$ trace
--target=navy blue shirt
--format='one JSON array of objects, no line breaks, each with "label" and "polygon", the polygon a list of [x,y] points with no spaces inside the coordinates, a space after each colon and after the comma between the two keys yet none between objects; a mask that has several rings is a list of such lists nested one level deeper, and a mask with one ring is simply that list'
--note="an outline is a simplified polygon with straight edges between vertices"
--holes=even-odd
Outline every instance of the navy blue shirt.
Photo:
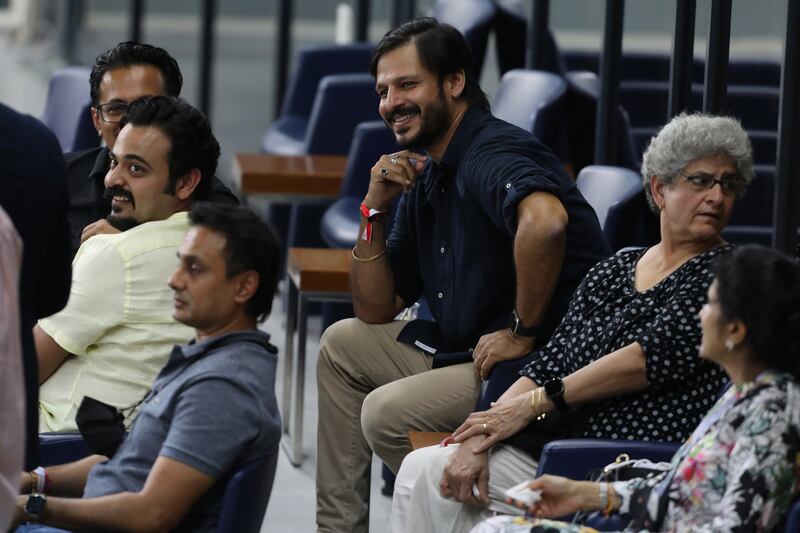
[{"label": "navy blue shirt", "polygon": [[[560,275],[549,307],[542,323],[543,333],[537,337],[537,347],[546,341],[566,311],[573,292],[590,268],[611,253],[594,212],[565,173],[561,162],[529,133],[476,108],[471,108],[465,114],[439,164],[429,159],[413,190],[400,199],[387,251],[394,277],[396,293],[409,305],[424,295],[438,327],[413,323],[405,329],[438,350],[433,364],[438,367],[445,352],[461,352],[474,347],[481,335],[508,327],[516,295],[516,285],[513,246],[516,231],[517,205],[527,196],[538,191],[550,193],[561,201],[569,217],[566,232],[566,251]],[[408,331],[403,331],[398,339],[413,343]]]}]

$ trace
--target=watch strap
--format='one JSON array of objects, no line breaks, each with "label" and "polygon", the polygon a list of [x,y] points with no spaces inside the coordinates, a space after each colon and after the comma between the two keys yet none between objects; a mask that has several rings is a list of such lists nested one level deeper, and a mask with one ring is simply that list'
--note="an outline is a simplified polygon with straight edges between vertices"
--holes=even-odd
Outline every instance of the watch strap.
[{"label": "watch strap", "polygon": [[[544,387],[547,397],[551,400],[558,411],[565,412],[570,410],[570,408],[563,396],[564,392],[564,386],[561,378],[554,378],[547,381]],[[558,391],[554,392],[551,390],[556,386],[558,387]]]},{"label": "watch strap", "polygon": [[524,326],[515,308],[514,310],[513,308],[509,327],[514,335],[522,337],[536,337],[540,335],[542,327],[538,325],[528,327]]}]

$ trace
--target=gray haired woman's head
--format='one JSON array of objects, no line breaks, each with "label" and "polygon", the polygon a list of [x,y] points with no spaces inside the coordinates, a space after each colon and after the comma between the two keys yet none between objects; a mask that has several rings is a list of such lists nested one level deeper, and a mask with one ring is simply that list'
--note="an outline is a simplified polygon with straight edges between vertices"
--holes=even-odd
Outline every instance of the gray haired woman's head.
[{"label": "gray haired woman's head", "polygon": [[666,184],[671,184],[682,169],[692,162],[703,158],[722,154],[726,154],[731,157],[739,175],[747,186],[753,179],[752,147],[749,138],[738,120],[730,117],[714,116],[699,113],[693,114],[683,113],[675,117],[652,138],[644,154],[641,172],[648,202],[653,210],[657,210],[650,188],[650,178],[655,175]]}]

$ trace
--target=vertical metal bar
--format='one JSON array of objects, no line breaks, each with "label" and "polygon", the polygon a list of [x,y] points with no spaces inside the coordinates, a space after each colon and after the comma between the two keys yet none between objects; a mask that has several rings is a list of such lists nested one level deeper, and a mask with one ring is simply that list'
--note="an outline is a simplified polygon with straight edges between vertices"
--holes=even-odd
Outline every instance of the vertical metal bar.
[{"label": "vertical metal bar", "polygon": [[213,66],[214,32],[214,25],[216,14],[216,0],[203,0],[200,61],[199,90],[199,100],[200,108],[206,115],[210,117],[211,109]]},{"label": "vertical metal bar", "polygon": [[670,70],[670,77],[669,100],[667,115],[667,120],[690,108],[692,85],[693,57],[696,10],[696,0],[677,0],[674,36]]},{"label": "vertical metal bar", "polygon": [[621,58],[624,15],[624,0],[606,0],[603,49],[600,67],[600,89],[597,110],[595,141],[595,164],[614,164],[617,152],[616,137],[616,114],[619,100],[620,62]]},{"label": "vertical metal bar", "polygon": [[67,64],[77,64],[77,45],[76,40],[80,29],[83,10],[83,0],[69,0],[60,6],[63,11],[62,23],[59,26],[62,57]]},{"label": "vertical metal bar", "polygon": [[800,107],[798,100],[798,92],[800,88],[798,81],[798,71],[800,64],[800,0],[788,0],[786,36],[785,38],[780,97],[780,105],[774,209],[774,224],[773,247],[795,256],[798,241],[797,230],[800,223],[800,211],[797,206],[800,205],[800,151],[797,146],[800,141]]},{"label": "vertical metal bar", "polygon": [[368,28],[370,13],[370,0],[356,0],[355,19],[355,42],[366,42],[368,39]]},{"label": "vertical metal bar", "polygon": [[301,466],[303,457],[302,450],[304,403],[305,364],[308,310],[309,305],[308,298],[300,292],[298,310],[298,339],[297,362],[295,369],[294,392],[292,426],[291,430],[292,448],[292,456],[290,460],[294,466]]},{"label": "vertical metal bar", "polygon": [[275,85],[274,117],[279,117],[286,89],[289,62],[291,26],[293,15],[292,0],[279,0],[278,5],[278,10],[276,34],[276,38]]},{"label": "vertical metal bar", "polygon": [[708,41],[705,74],[705,87],[703,103],[703,111],[712,114],[722,114],[726,107],[727,80],[729,55],[732,0],[712,0],[711,18]]},{"label": "vertical metal bar", "polygon": [[130,5],[129,28],[128,34],[129,36],[129,40],[137,43],[142,41],[142,23],[144,12],[144,0],[131,0]]},{"label": "vertical metal bar", "polygon": [[546,70],[547,60],[547,35],[549,23],[549,0],[532,0],[532,7],[531,22],[528,26],[528,45],[527,68],[531,69]]},{"label": "vertical metal bar", "polygon": [[396,27],[413,18],[416,10],[415,0],[393,0],[392,19],[392,28]]},{"label": "vertical metal bar", "polygon": [[293,388],[292,384],[294,360],[294,341],[297,324],[297,311],[299,294],[298,289],[288,272],[285,278],[285,285],[287,288],[288,300],[286,312],[285,348],[282,357],[283,365],[281,417],[283,421],[283,431],[286,435],[290,433],[290,426],[292,406],[292,394]]}]

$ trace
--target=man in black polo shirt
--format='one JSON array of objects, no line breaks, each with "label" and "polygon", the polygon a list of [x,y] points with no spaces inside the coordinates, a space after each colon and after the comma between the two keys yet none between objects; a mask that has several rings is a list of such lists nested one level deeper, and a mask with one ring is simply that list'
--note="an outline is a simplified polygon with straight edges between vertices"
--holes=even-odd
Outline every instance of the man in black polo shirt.
[{"label": "man in black polo shirt", "polygon": [[[94,126],[106,146],[88,150],[66,154],[66,168],[70,199],[68,214],[72,252],[73,257],[83,241],[97,233],[112,233],[118,231],[104,219],[110,214],[110,199],[104,198],[105,187],[103,181],[109,166],[109,150],[113,148],[117,136],[120,130],[120,123],[129,104],[141,97],[159,95],[180,96],[183,79],[177,62],[163,48],[132,42],[121,42],[115,47],[98,56],[90,74],[90,92],[93,106],[91,110]],[[239,201],[218,178],[214,177],[209,195],[205,200],[235,204]]]},{"label": "man in black polo shirt", "polygon": [[[466,42],[456,29],[429,19],[416,19],[389,32],[377,46],[370,66],[380,98],[380,113],[406,151],[382,156],[372,169],[369,189],[362,205],[361,237],[353,250],[351,284],[357,318],[333,324],[322,337],[318,367],[319,411],[317,490],[317,522],[319,531],[366,531],[368,522],[369,469],[372,449],[396,472],[409,449],[408,430],[453,431],[473,409],[481,384],[497,362],[521,358],[545,342],[566,311],[572,293],[590,267],[610,253],[596,217],[554,155],[527,132],[491,116],[487,100],[470,71],[471,60]],[[398,313],[424,295],[436,322],[393,320]],[[387,213],[400,196],[393,228],[387,242],[384,226]]]}]

